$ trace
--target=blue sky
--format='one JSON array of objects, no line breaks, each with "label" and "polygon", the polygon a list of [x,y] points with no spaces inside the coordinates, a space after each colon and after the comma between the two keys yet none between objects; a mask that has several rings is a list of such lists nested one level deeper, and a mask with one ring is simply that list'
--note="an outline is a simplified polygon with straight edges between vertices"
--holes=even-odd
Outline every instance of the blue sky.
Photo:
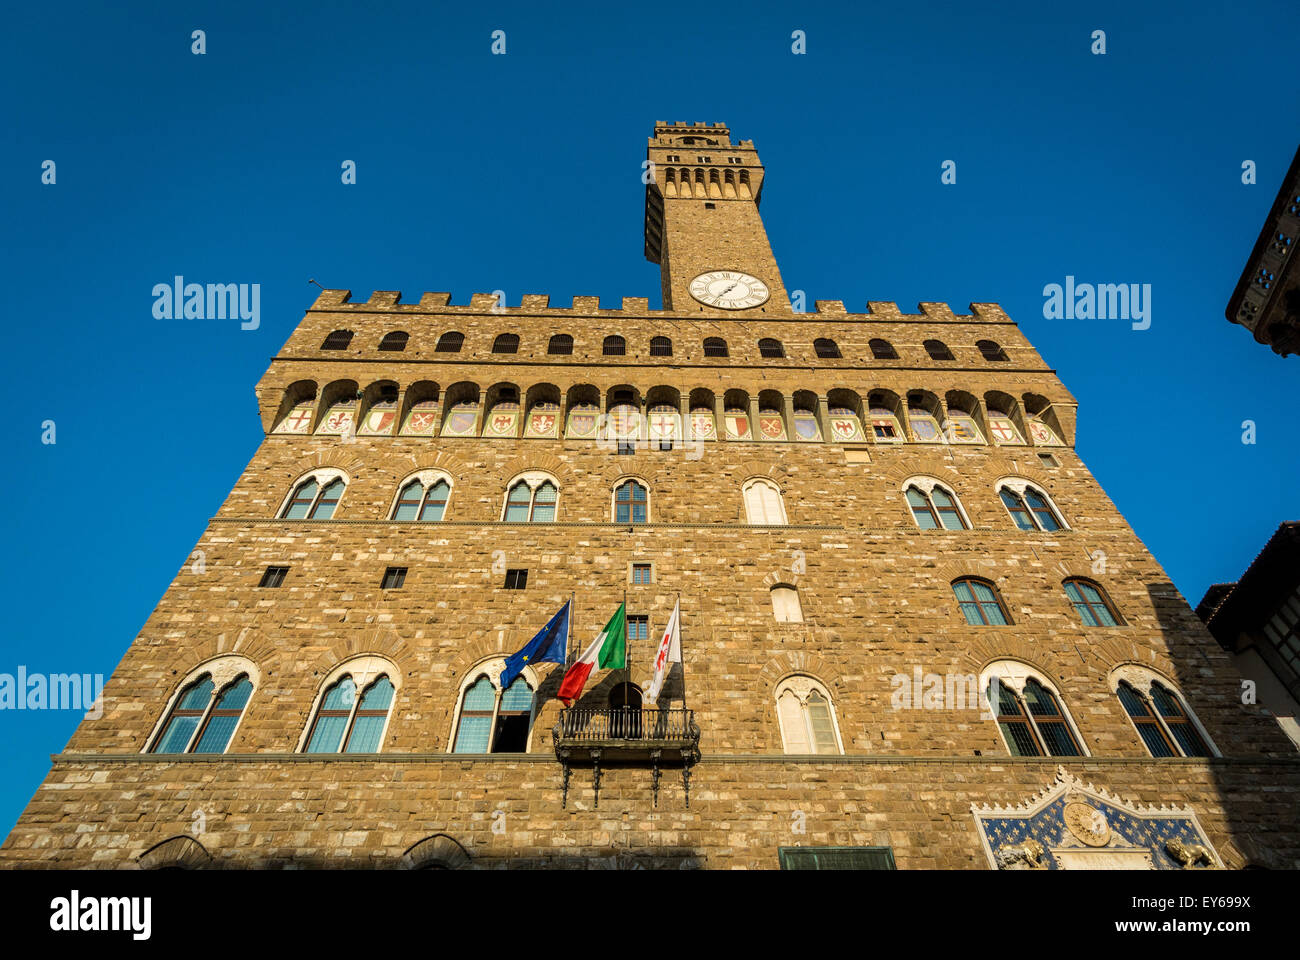
[{"label": "blue sky", "polygon": [[[862,309],[867,301],[1000,302],[1081,402],[1078,452],[1193,605],[1210,582],[1236,579],[1281,520],[1297,519],[1294,359],[1283,361],[1223,318],[1224,308],[1295,148],[1300,109],[1285,41],[1300,34],[1295,3],[1217,4],[944,4],[810,4],[708,8],[650,4],[312,4],[25,4],[10,10],[0,43],[7,145],[0,155],[9,410],[2,427],[10,457],[3,478],[6,605],[0,671],[111,673],[260,441],[253,386],[314,297],[309,277],[363,299],[374,289],[450,291],[461,304],[474,292],[548,293],[559,303],[574,295],[659,297],[658,268],[643,259],[641,161],[654,120],[719,120],[756,145],[768,169],[762,211],[787,287]],[[0,712],[0,831],[11,826],[79,720],[73,712]],[[150,289],[179,273],[196,282],[261,283],[261,328],[243,332],[236,321],[155,321]],[[1122,321],[1044,320],[1042,288],[1069,275],[1088,282],[1152,284],[1153,325],[1141,332]],[[1092,30],[1106,30],[1107,54],[1090,54]],[[490,54],[492,30],[506,31],[506,56]],[[357,162],[357,185],[340,184],[342,161]],[[1242,161],[1257,162],[1258,185],[1241,184]],[[207,54],[190,53],[192,30],[206,30]],[[942,161],[957,162],[957,184],[940,184]],[[57,444],[41,444],[41,421],[57,422]],[[806,31],[807,54],[791,54],[793,30]],[[57,162],[55,185],[40,183],[42,161]],[[1257,443],[1240,442],[1245,419],[1256,421]]]}]

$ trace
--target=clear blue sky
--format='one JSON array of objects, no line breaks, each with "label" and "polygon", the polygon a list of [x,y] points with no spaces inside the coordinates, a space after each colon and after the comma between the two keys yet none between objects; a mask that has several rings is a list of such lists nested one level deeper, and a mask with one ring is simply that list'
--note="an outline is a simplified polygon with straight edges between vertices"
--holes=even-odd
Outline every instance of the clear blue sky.
[{"label": "clear blue sky", "polygon": [[[1294,95],[1295,2],[1043,5],[796,3],[788,7],[659,5],[262,3],[16,4],[0,37],[7,143],[0,156],[7,380],[3,488],[5,616],[0,672],[111,672],[260,442],[253,386],[317,292],[307,277],[365,298],[372,289],[452,291],[455,303],[500,287],[513,305],[523,293],[659,299],[657,267],[643,260],[641,159],[654,120],[722,121],[757,146],[768,170],[762,211],[788,287],[859,309],[869,300],[1001,303],[1081,402],[1078,452],[1193,605],[1210,582],[1236,579],[1280,521],[1297,518],[1295,386],[1300,359],[1281,360],[1223,318],[1225,305],[1296,146],[1300,105]],[[7,831],[79,720],[73,713],[0,712],[0,830]],[[1154,323],[1140,333],[1124,322],[1044,320],[1042,288],[1070,274],[1082,281],[1151,283]],[[178,274],[199,282],[261,283],[262,327],[247,333],[234,321],[155,321],[151,287]],[[1090,32],[1106,30],[1107,55],[1090,54]],[[492,30],[506,30],[507,55],[490,55]],[[1242,161],[1257,162],[1259,185],[1241,185]],[[940,185],[940,164],[957,161],[958,184]],[[191,30],[206,30],[207,54],[191,55]],[[358,163],[358,184],[340,184],[342,161]],[[57,421],[57,445],[39,442],[44,419]],[[807,55],[791,54],[792,30],[807,32]],[[1257,422],[1257,444],[1240,443],[1244,419]],[[41,185],[41,162],[53,159],[58,183]]]}]

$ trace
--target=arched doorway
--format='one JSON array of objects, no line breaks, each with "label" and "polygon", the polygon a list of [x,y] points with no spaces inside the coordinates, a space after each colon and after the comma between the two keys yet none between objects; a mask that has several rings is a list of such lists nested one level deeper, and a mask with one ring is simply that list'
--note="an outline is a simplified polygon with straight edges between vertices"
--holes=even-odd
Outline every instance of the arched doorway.
[{"label": "arched doorway", "polygon": [[609,697],[612,736],[627,739],[639,739],[642,735],[642,691],[638,686],[630,682],[624,682],[612,687]]}]

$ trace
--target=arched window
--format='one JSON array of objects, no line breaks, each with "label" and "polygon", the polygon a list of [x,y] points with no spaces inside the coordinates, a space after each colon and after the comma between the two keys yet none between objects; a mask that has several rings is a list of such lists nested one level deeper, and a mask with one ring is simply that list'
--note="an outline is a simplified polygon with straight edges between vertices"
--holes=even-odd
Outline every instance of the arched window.
[{"label": "arched window", "polygon": [[990,340],[978,340],[976,346],[985,360],[991,362],[997,362],[1008,361],[1008,357],[1004,349],[995,342]]},{"label": "arched window", "polygon": [[623,356],[626,352],[626,344],[623,337],[615,335],[611,335],[606,337],[603,342],[602,354],[605,356]]},{"label": "arched window", "polygon": [[937,482],[922,478],[909,483],[905,490],[905,496],[918,526],[922,529],[938,529],[959,530],[970,529],[955,495]]},{"label": "arched window", "polygon": [[498,680],[505,661],[495,661],[470,672],[470,678],[463,687],[455,722],[452,749],[453,753],[521,753],[528,751],[534,704],[534,691],[524,675],[516,676],[507,689],[501,691]]},{"label": "arched window", "polygon": [[404,351],[407,345],[409,338],[409,333],[402,331],[394,331],[388,333],[382,338],[378,347],[379,351],[390,351],[395,352]]},{"label": "arched window", "polygon": [[503,518],[506,522],[525,523],[549,523],[555,521],[558,496],[558,482],[548,474],[535,473],[522,476],[508,488]]},{"label": "arched window", "polygon": [[1051,532],[1062,529],[1063,524],[1044,492],[1033,486],[1023,482],[1012,482],[1004,481],[999,486],[1000,497],[1018,528],[1027,531],[1039,530]]},{"label": "arched window", "polygon": [[762,525],[782,525],[787,522],[781,492],[778,486],[773,481],[762,479],[754,479],[745,484],[743,488],[743,496],[748,523]]},{"label": "arched window", "polygon": [[723,338],[713,338],[706,338],[703,342],[704,357],[729,357],[727,343]]},{"label": "arched window", "polygon": [[247,658],[237,655],[226,655],[206,663],[189,675],[182,683],[163,719],[148,742],[146,752],[218,754],[225,752],[241,719],[256,684],[257,669]]},{"label": "arched window", "polygon": [[459,352],[462,348],[464,340],[464,336],[461,332],[447,332],[441,335],[435,347],[435,352],[440,353],[450,353]]},{"label": "arched window", "polygon": [[357,696],[357,683],[351,674],[345,674],[325,690],[310,728],[305,749],[306,753],[373,753],[379,751],[394,696],[394,687],[387,675],[380,675]]},{"label": "arched window", "polygon": [[634,480],[628,479],[615,489],[614,506],[614,522],[631,524],[646,523],[648,518],[648,493],[646,487]]},{"label": "arched window", "polygon": [[1085,625],[1092,627],[1104,626],[1108,627],[1121,626],[1122,622],[1116,610],[1102,587],[1091,581],[1080,578],[1071,578],[1063,582],[1065,592]]},{"label": "arched window", "polygon": [[491,352],[495,354],[513,354],[517,353],[519,345],[519,336],[516,334],[508,333],[499,335],[495,338]]},{"label": "arched window", "polygon": [[925,340],[924,346],[931,359],[938,361],[950,361],[954,360],[954,356],[946,344],[938,340]]},{"label": "arched window", "polygon": [[869,345],[872,352],[873,358],[884,360],[895,360],[899,358],[897,352],[890,342],[879,338],[870,339]]},{"label": "arched window", "polygon": [[247,674],[242,674],[227,685],[214,697],[215,684],[211,675],[206,674],[185,689],[177,699],[153,744],[152,753],[185,753],[218,754],[225,752],[253,691],[253,685]]},{"label": "arched window", "polygon": [[961,578],[951,584],[960,608],[968,624],[973,625],[1008,625],[1011,621],[1004,605],[993,583],[977,578]]},{"label": "arched window", "polygon": [[419,476],[413,478],[401,488],[392,513],[392,520],[407,521],[436,522],[444,518],[451,487],[447,479],[431,474],[427,478]]},{"label": "arched window", "polygon": [[566,334],[555,334],[549,339],[547,351],[548,355],[572,355],[573,351],[573,336]]},{"label": "arched window", "polygon": [[785,754],[839,754],[843,753],[830,695],[826,688],[810,677],[794,676],[783,681],[776,690],[777,714]]},{"label": "arched window", "polygon": [[335,330],[328,335],[322,344],[321,350],[344,350],[349,346],[353,337],[353,332],[346,330]]},{"label": "arched window", "polygon": [[779,584],[771,587],[771,595],[774,617],[777,622],[783,622],[796,623],[803,622],[803,618],[800,598],[796,587],[784,584]]},{"label": "arched window", "polygon": [[1195,718],[1190,712],[1179,694],[1164,680],[1146,669],[1134,666],[1125,666],[1118,669],[1111,679],[1117,696],[1152,757],[1210,757],[1216,755]]},{"label": "arched window", "polygon": [[672,343],[670,338],[659,336],[650,338],[650,356],[655,357],[669,357],[673,355]]},{"label": "arched window", "polygon": [[988,700],[994,711],[1008,751],[1014,756],[1083,756],[1078,738],[1055,693],[1035,676],[1013,678],[995,675],[988,682]]},{"label": "arched window", "polygon": [[835,341],[827,338],[819,338],[814,341],[815,354],[818,358],[827,359],[836,359],[841,358],[841,353]]},{"label": "arched window", "polygon": [[301,480],[286,501],[280,514],[280,519],[330,519],[346,487],[346,478],[338,471],[320,471]]},{"label": "arched window", "polygon": [[759,341],[759,346],[760,356],[764,358],[784,358],[785,354],[783,346],[779,340],[768,338],[764,338]]}]

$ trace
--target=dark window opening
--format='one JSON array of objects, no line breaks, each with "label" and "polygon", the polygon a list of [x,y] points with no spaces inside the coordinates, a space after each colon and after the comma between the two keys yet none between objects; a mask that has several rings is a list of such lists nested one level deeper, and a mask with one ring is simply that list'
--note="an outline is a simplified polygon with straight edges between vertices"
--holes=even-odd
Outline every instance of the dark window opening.
[{"label": "dark window opening", "polygon": [[506,573],[504,588],[512,590],[521,590],[526,589],[528,573],[527,569],[509,569]]},{"label": "dark window opening", "polygon": [[403,587],[408,568],[404,567],[388,567],[385,572],[382,582],[382,589],[397,589]]},{"label": "dark window opening", "polygon": [[258,587],[269,588],[277,588],[282,585],[289,568],[286,566],[268,566],[264,572]]}]

